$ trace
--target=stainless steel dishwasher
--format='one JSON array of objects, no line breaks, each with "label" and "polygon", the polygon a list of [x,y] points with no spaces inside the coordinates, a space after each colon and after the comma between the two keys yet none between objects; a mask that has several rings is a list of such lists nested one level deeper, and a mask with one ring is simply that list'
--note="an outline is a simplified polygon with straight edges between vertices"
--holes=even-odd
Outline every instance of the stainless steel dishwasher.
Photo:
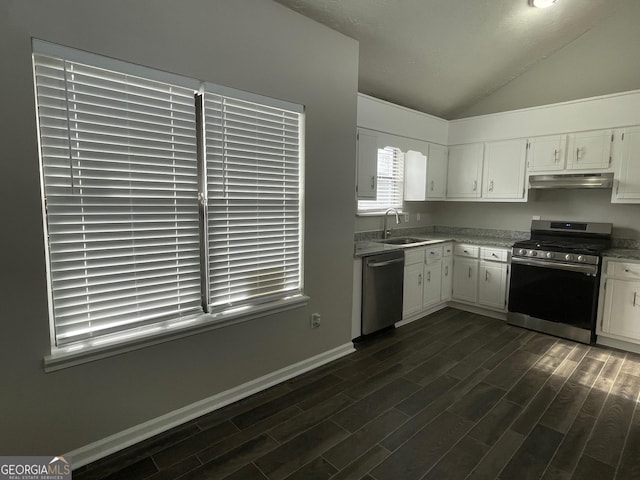
[{"label": "stainless steel dishwasher", "polygon": [[403,250],[399,250],[365,257],[363,261],[362,330],[362,335],[366,335],[392,325],[402,319],[403,288],[404,268],[404,254]]}]

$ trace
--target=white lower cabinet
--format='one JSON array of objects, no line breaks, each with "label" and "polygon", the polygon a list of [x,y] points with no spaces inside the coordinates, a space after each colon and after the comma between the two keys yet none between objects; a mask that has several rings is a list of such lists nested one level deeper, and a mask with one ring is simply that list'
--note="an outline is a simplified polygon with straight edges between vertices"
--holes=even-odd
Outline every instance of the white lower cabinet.
[{"label": "white lower cabinet", "polygon": [[403,320],[412,319],[436,306],[452,300],[494,310],[505,311],[508,285],[508,250],[503,248],[481,247],[475,245],[446,243],[441,245],[405,249],[404,287],[403,300]]},{"label": "white lower cabinet", "polygon": [[506,263],[501,263],[490,261],[480,260],[478,292],[478,304],[498,309],[503,309],[506,307],[507,279],[508,267]]},{"label": "white lower cabinet", "polygon": [[[447,252],[447,246],[438,245],[430,247],[418,247],[405,250],[405,259],[403,301],[403,320],[412,317],[431,307],[449,298],[445,291],[443,295],[443,284],[446,285],[451,273],[450,267],[443,268],[443,252]],[[451,245],[447,243],[449,252],[451,251]]]},{"label": "white lower cabinet", "polygon": [[620,260],[612,261],[604,261],[604,273],[601,294],[604,289],[604,303],[598,325],[597,334],[632,343],[640,343],[640,262]]},{"label": "white lower cabinet", "polygon": [[508,264],[508,250],[503,248],[485,247],[479,247],[470,245],[460,244],[454,247],[453,290],[452,299],[454,300],[502,311],[506,311],[506,303],[509,271]]},{"label": "white lower cabinet", "polygon": [[462,244],[456,244],[454,247],[453,272],[453,277],[452,300],[460,300],[465,302],[476,303],[478,298],[478,267],[479,247],[477,246]]}]

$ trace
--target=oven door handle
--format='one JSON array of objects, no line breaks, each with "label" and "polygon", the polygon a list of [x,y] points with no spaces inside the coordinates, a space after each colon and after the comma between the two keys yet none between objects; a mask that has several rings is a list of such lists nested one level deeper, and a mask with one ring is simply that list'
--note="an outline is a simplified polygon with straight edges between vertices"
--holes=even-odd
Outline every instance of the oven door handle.
[{"label": "oven door handle", "polygon": [[511,257],[512,264],[517,264],[536,267],[549,268],[574,272],[587,274],[588,275],[595,276],[598,271],[598,267],[595,265],[583,265],[560,262],[550,261],[539,259],[529,259],[517,257]]}]

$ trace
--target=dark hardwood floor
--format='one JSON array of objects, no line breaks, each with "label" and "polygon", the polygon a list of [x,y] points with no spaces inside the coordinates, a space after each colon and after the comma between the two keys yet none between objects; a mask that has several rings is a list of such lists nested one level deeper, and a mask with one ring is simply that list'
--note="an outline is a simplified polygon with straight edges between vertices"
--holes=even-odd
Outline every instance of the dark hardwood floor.
[{"label": "dark hardwood floor", "polygon": [[493,319],[448,308],[421,320],[359,343],[356,353],[205,416],[75,471],[73,479],[190,479],[358,479],[375,480],[450,479],[640,479],[640,410],[637,406],[640,389],[640,355],[583,345],[514,327]]}]

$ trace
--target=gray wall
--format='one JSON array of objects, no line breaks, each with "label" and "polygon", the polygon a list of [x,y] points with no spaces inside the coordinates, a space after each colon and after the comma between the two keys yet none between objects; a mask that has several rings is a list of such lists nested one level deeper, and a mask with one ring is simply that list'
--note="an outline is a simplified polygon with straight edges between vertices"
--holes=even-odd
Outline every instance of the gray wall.
[{"label": "gray wall", "polygon": [[[0,5],[0,56],[4,65],[0,79],[2,98],[2,158],[0,176],[4,179],[0,207],[4,228],[0,243],[2,254],[2,289],[0,337],[2,393],[0,397],[0,451],[4,455],[61,454],[350,341],[354,210],[343,206],[353,204],[358,51],[358,43],[267,0],[1,0]],[[42,359],[49,351],[49,336],[31,56],[32,37],[306,105],[305,292],[311,297],[310,306],[47,374],[43,373]],[[324,322],[318,330],[309,329],[309,314],[320,311]]]},{"label": "gray wall", "polygon": [[434,224],[452,226],[529,231],[532,216],[539,216],[543,219],[574,220],[582,221],[609,222],[614,224],[614,237],[640,239],[640,204],[610,204],[611,190],[543,190],[530,192],[529,201],[525,203],[438,202],[430,204],[423,204],[423,210],[430,213]]}]

